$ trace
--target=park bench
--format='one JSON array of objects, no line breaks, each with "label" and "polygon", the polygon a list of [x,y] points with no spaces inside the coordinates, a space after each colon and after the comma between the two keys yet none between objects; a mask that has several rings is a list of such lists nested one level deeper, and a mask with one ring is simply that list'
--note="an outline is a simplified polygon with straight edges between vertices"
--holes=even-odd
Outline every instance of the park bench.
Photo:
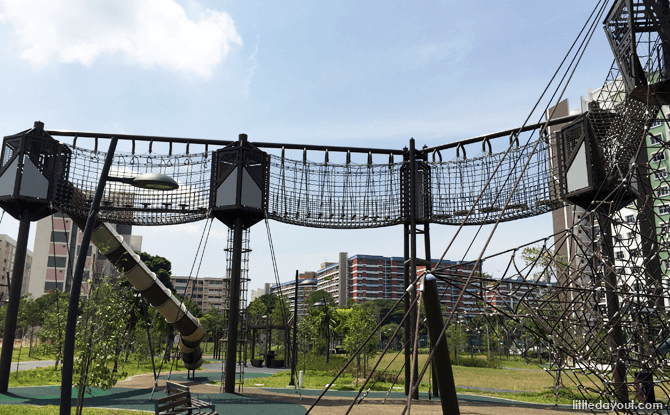
[{"label": "park bench", "polygon": [[201,414],[205,415],[219,415],[215,410],[215,404],[199,399],[199,397],[193,398],[188,387],[177,383],[166,382],[166,390],[167,396],[156,400],[155,407],[155,415],[183,415],[181,414],[193,415]]}]

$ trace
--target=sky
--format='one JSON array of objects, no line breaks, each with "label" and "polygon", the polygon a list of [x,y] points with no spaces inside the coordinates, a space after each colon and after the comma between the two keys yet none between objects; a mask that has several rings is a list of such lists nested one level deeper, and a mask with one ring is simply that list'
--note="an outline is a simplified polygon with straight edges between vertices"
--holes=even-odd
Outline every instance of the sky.
[{"label": "sky", "polygon": [[[236,140],[240,133],[248,134],[250,141],[306,143],[403,149],[412,136],[419,147],[437,145],[522,125],[593,8],[596,1],[566,0],[559,2],[517,1],[342,1],[334,2],[294,1],[98,0],[0,0],[0,135],[11,135],[31,127],[39,119],[50,129]],[[322,262],[336,261],[339,253],[402,256],[402,227],[352,231],[304,228],[269,222],[281,282],[292,279],[296,271],[318,270]],[[174,275],[189,275],[205,225],[205,221],[172,227],[134,227],[134,233],[143,236],[143,250],[172,260]],[[603,29],[599,26],[565,95],[574,109],[587,89],[602,86],[613,59]],[[497,252],[552,234],[549,214],[501,225],[486,252]],[[275,282],[266,229],[262,223],[251,228],[250,289]],[[227,227],[214,223],[199,273],[205,276],[224,276]],[[476,258],[483,243],[480,238],[467,254],[465,249],[477,228],[467,228],[445,258],[455,260]],[[439,257],[455,232],[455,226],[431,226],[433,257]],[[18,222],[5,214],[0,231],[16,238]],[[484,268],[494,276],[504,269],[505,263],[493,261]],[[33,225],[29,249],[35,242]],[[480,152],[476,144],[468,154]],[[487,226],[479,234],[488,235]]]}]

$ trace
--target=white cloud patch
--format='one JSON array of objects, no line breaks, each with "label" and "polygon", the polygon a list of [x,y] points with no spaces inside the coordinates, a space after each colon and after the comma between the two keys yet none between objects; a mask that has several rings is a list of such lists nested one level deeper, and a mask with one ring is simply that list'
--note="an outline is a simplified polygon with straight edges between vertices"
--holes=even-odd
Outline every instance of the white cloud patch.
[{"label": "white cloud patch", "polygon": [[197,19],[189,19],[184,9],[173,0],[59,0],[0,0],[0,22],[12,24],[22,59],[39,68],[55,62],[90,65],[102,54],[121,54],[128,62],[139,64],[144,67],[158,66],[174,71],[208,78],[234,45],[241,45],[242,41],[229,14],[208,9],[200,13]]}]

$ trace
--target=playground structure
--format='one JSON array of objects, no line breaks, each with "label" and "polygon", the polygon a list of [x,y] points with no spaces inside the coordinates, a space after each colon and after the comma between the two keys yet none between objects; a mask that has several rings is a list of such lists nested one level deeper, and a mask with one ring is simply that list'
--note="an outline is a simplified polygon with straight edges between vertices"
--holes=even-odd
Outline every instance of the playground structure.
[{"label": "playground structure", "polygon": [[[358,229],[402,225],[405,246],[404,327],[409,336],[405,345],[405,389],[409,406],[428,365],[419,368],[417,359],[418,303],[435,310],[435,294],[431,278],[436,277],[458,292],[448,318],[427,313],[432,355],[443,346],[446,328],[455,321],[459,303],[476,304],[469,312],[501,325],[511,339],[516,329],[532,333],[553,358],[548,372],[556,381],[556,392],[573,383],[585,400],[595,398],[612,403],[630,403],[632,392],[640,402],[654,402],[654,392],[670,396],[664,358],[670,348],[670,328],[667,323],[668,290],[663,284],[667,240],[657,232],[656,213],[659,197],[651,188],[651,178],[668,183],[659,166],[647,158],[647,132],[663,105],[670,103],[667,47],[670,43],[670,23],[665,13],[668,1],[617,0],[606,15],[606,2],[599,2],[583,39],[590,39],[596,21],[605,16],[605,29],[617,60],[585,114],[542,121],[505,131],[429,148],[416,149],[413,138],[405,149],[352,148],[284,143],[250,142],[244,133],[235,141],[140,136],[48,130],[38,121],[33,128],[4,139],[0,168],[0,207],[21,221],[4,344],[13,344],[12,314],[18,306],[23,250],[30,222],[60,210],[91,230],[91,242],[123,272],[136,289],[181,333],[180,352],[186,368],[195,369],[203,362],[199,344],[204,334],[201,325],[138,259],[107,224],[169,225],[216,218],[231,228],[228,262],[228,329],[225,337],[226,357],[237,356],[249,325],[240,323],[240,311],[245,306],[245,231],[263,219],[316,228]],[[463,287],[451,275],[448,265],[417,272],[418,266],[429,264],[417,254],[417,236],[424,235],[425,259],[430,259],[430,224],[458,225],[454,240],[463,226],[494,226]],[[531,265],[518,264],[521,246],[485,257],[486,246],[498,224],[551,212],[568,204],[584,208],[583,217],[560,233],[526,244],[543,246]],[[458,410],[449,361],[434,360],[444,410]],[[508,269],[495,278],[477,272],[484,259],[507,257]],[[163,192],[159,180],[139,189],[128,187],[147,175],[171,177],[179,186]],[[237,358],[225,359],[225,392],[234,392]],[[0,390],[6,391],[7,359],[11,362],[11,348],[3,349],[0,365]],[[638,213],[633,221],[623,219],[622,209],[634,203]],[[128,143],[131,152],[114,151],[118,140]],[[148,144],[148,153],[135,154],[136,143]],[[481,146],[481,153],[468,159],[465,150]],[[344,163],[330,162],[332,153],[343,153]],[[105,152],[97,148],[102,139],[114,144]],[[302,152],[302,160],[286,158],[286,152]],[[566,245],[573,254],[564,259],[558,252]],[[630,233],[629,243],[621,244],[620,234]],[[72,144],[58,142],[54,137],[67,137]],[[624,258],[617,258],[615,248],[626,253]],[[323,162],[309,161],[316,154]],[[573,55],[583,54],[583,44]]]}]

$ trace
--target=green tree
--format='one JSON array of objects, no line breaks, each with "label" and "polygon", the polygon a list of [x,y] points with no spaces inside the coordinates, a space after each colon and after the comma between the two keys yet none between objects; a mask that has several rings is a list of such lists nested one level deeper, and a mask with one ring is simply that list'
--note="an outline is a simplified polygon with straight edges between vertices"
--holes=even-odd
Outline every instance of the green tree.
[{"label": "green tree", "polygon": [[447,329],[446,333],[447,339],[447,343],[449,348],[454,354],[454,363],[459,365],[459,353],[463,351],[465,346],[467,343],[469,335],[461,325],[452,323]]},{"label": "green tree", "polygon": [[158,279],[168,288],[174,293],[175,289],[171,279],[171,262],[167,259],[158,255],[154,256],[150,254],[143,252],[139,253],[140,258],[151,271],[155,273]]},{"label": "green tree", "polygon": [[75,346],[79,352],[75,360],[74,371],[77,375],[76,380],[78,391],[76,414],[81,415],[83,408],[83,399],[86,392],[90,393],[92,386],[99,387],[105,390],[114,386],[119,379],[125,377],[128,373],[115,371],[113,368],[117,366],[121,358],[117,350],[119,339],[124,338],[129,318],[128,310],[133,300],[133,290],[118,284],[114,285],[105,279],[99,279],[92,287],[88,298],[81,301],[80,306],[80,315],[78,320]]},{"label": "green tree", "polygon": [[566,257],[557,253],[553,250],[541,245],[537,246],[527,247],[523,249],[521,254],[526,266],[529,270],[528,274],[534,282],[540,281],[548,283],[553,280],[557,282],[560,274],[568,270],[568,261]]},{"label": "green tree", "polygon": [[220,340],[226,327],[225,326],[225,319],[223,314],[216,308],[210,308],[200,320],[201,323],[206,334],[206,338],[212,339],[214,346],[213,354],[215,358],[219,355]]},{"label": "green tree", "polygon": [[260,296],[251,301],[248,307],[248,312],[250,317],[252,321],[256,321],[262,318],[262,316],[270,316],[274,310],[277,303],[277,296],[273,294],[266,294],[261,296]]},{"label": "green tree", "polygon": [[320,302],[325,304],[329,307],[334,308],[337,306],[333,297],[329,292],[322,290],[315,290],[309,295],[305,301],[306,306],[308,310],[314,308],[314,304]]},{"label": "green tree", "polygon": [[[346,351],[351,355],[355,353],[363,345],[361,352],[364,356],[364,361],[369,356],[374,356],[378,349],[378,338],[374,337],[364,344],[365,340],[372,334],[377,325],[373,316],[362,307],[358,305],[354,305],[350,310],[344,324],[346,333],[344,337],[343,344]],[[357,356],[357,373],[360,373],[360,352]],[[366,376],[364,369],[363,376]]]},{"label": "green tree", "polygon": [[40,318],[40,328],[37,334],[45,354],[55,354],[56,358],[55,370],[58,370],[58,365],[62,358],[62,353],[63,341],[66,325],[66,319],[69,301],[69,295],[59,291],[55,291],[46,294],[35,300]]}]

